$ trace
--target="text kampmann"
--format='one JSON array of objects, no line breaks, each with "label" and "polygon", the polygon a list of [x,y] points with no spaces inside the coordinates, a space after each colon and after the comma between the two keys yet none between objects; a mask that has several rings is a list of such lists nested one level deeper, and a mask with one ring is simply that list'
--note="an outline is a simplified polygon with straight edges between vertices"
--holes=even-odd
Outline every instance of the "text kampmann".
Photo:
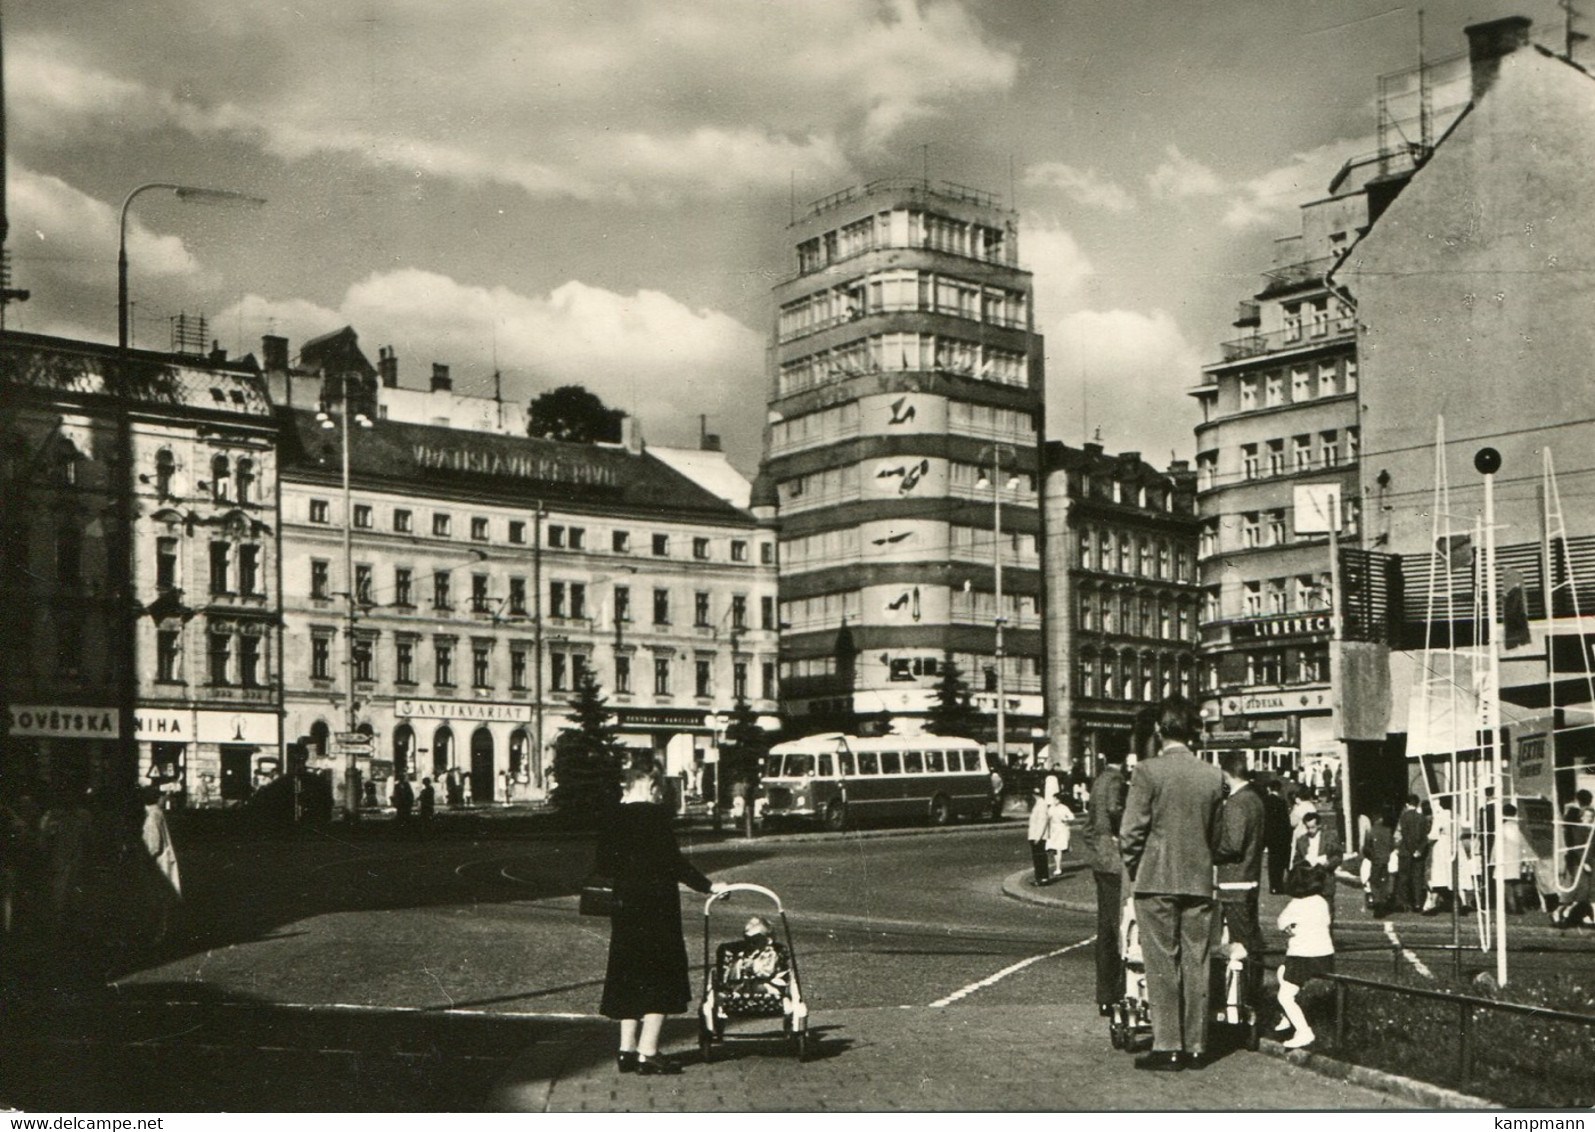
[{"label": "text kampmann", "polygon": [[1496,1129],[1511,1130],[1515,1132],[1554,1132],[1554,1130],[1567,1130],[1574,1132],[1587,1128],[1583,1118],[1518,1118],[1496,1117],[1494,1125]]}]

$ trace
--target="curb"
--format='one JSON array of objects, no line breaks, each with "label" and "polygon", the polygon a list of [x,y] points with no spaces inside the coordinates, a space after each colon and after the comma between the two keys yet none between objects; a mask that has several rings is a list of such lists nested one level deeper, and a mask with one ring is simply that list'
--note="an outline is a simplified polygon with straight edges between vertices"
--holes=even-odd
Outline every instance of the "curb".
[{"label": "curb", "polygon": [[909,836],[944,835],[963,833],[990,832],[1004,828],[1008,818],[947,826],[921,826],[841,831],[818,830],[810,832],[799,832],[758,834],[750,838],[726,831],[717,836],[713,832],[686,827],[677,830],[682,839],[705,833],[709,839],[695,839],[693,847],[683,846],[683,851],[711,846],[726,846],[746,847],[760,844],[803,843],[854,840],[868,840]]},{"label": "curb", "polygon": [[1304,1049],[1288,1049],[1273,1039],[1262,1039],[1258,1051],[1270,1057],[1289,1062],[1323,1077],[1344,1081],[1350,1084],[1391,1095],[1428,1109],[1441,1110],[1492,1110],[1506,1108],[1498,1103],[1425,1082],[1343,1061]]},{"label": "curb", "polygon": [[[1047,895],[1035,890],[1032,871],[1022,870],[1004,877],[1001,888],[1003,895],[1021,902],[1095,915],[1098,909],[1094,900],[1089,903]],[[1079,873],[1089,871],[1087,866],[1078,863],[1061,875],[1059,879],[1071,877]]]}]

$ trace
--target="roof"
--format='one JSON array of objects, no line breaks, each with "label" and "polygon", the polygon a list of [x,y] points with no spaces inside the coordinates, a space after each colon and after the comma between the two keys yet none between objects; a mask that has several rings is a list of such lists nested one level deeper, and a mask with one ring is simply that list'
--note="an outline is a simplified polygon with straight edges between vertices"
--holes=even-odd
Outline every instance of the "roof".
[{"label": "roof", "polygon": [[724,452],[709,450],[648,446],[649,453],[718,497],[741,509],[749,507],[752,494],[752,483],[731,464]]},{"label": "roof", "polygon": [[[273,412],[263,377],[241,363],[215,363],[202,358],[131,349],[124,353],[129,367],[128,398],[139,405],[176,407],[269,418]],[[7,384],[55,394],[116,396],[114,374],[124,354],[114,346],[19,332],[7,332],[0,347],[2,381]]]},{"label": "roof", "polygon": [[[438,426],[381,420],[372,427],[352,430],[350,455],[351,479],[364,484],[415,493],[453,492],[496,497],[498,502],[599,508],[748,526],[754,523],[751,514],[722,500],[647,452],[636,454],[622,448],[468,431]],[[314,411],[282,409],[282,478],[323,478],[340,476],[341,453],[337,431],[322,428]]]}]

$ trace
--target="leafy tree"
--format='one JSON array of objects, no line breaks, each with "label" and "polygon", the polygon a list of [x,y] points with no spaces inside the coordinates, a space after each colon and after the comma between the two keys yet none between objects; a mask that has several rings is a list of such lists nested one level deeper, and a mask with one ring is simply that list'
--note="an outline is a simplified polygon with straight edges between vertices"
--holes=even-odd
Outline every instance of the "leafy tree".
[{"label": "leafy tree", "polygon": [[934,700],[924,729],[932,734],[947,737],[977,738],[981,728],[981,716],[971,701],[970,690],[949,651],[943,655],[940,678],[934,692]]},{"label": "leafy tree", "polygon": [[609,408],[594,394],[579,385],[565,385],[542,394],[532,400],[529,407],[528,431],[531,436],[579,443],[618,442],[622,440],[622,423],[626,414],[621,410]]},{"label": "leafy tree", "polygon": [[771,745],[769,734],[758,724],[756,714],[745,698],[737,701],[730,715],[720,756],[720,772],[726,784],[739,782],[756,783],[759,777],[763,759]]},{"label": "leafy tree", "polygon": [[578,681],[570,715],[574,725],[561,731],[555,742],[554,769],[556,784],[551,800],[556,809],[578,818],[594,816],[619,800],[619,786],[626,751],[617,740],[618,728],[591,670],[584,669]]}]

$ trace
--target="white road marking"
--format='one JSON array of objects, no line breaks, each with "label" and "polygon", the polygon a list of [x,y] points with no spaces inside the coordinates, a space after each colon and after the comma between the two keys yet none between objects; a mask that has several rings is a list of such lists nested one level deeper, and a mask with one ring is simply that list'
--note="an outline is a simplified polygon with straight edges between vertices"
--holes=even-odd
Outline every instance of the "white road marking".
[{"label": "white road marking", "polygon": [[1094,935],[1088,938],[1052,951],[1027,958],[998,971],[983,979],[970,984],[941,999],[929,1004],[931,1008],[945,1007],[979,990],[992,986],[1008,976],[1037,962],[1055,957],[1094,943],[1096,939]]},{"label": "white road marking", "polygon": [[1394,946],[1400,950],[1400,954],[1425,978],[1434,979],[1433,973],[1416,954],[1405,948],[1395,930],[1394,923],[1390,921],[1384,921],[1383,926],[1385,934]]}]

